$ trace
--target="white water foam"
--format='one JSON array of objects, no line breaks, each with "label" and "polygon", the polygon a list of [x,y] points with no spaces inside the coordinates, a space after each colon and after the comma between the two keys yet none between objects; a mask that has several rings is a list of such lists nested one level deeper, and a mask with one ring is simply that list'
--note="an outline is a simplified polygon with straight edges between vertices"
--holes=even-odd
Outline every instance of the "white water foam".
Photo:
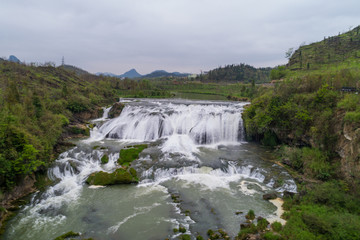
[{"label": "white water foam", "polygon": [[95,140],[100,140],[106,138],[112,138],[125,140],[144,141],[154,141],[158,139],[178,134],[188,136],[197,144],[201,145],[222,142],[231,142],[235,143],[243,138],[242,121],[241,114],[244,104],[210,104],[206,105],[196,104],[189,105],[160,102],[151,102],[151,104],[145,107],[140,105],[127,105],[123,110],[120,116],[107,122],[98,130],[98,134],[91,137]]}]

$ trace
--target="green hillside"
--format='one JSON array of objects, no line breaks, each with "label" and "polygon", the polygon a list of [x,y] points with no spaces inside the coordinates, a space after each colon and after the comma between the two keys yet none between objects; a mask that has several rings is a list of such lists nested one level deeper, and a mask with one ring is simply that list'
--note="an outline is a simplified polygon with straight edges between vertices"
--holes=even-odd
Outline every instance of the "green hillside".
[{"label": "green hillside", "polygon": [[270,74],[271,68],[256,68],[246,64],[242,64],[236,65],[226,65],[225,67],[221,67],[211,70],[206,74],[199,77],[200,81],[205,82],[223,82],[240,83],[238,82],[245,83],[253,83],[251,82],[259,83],[270,82]]},{"label": "green hillside", "polygon": [[[78,75],[73,71],[69,71],[62,67],[56,68],[52,66],[35,67],[5,61],[0,63],[0,185],[2,190],[10,189],[22,178],[46,167],[54,157],[54,149],[66,127],[83,119],[81,112],[90,112],[98,106],[102,106],[115,100],[116,93],[114,89],[117,83],[91,75]],[[85,129],[77,129],[73,127],[69,131],[85,133]]]},{"label": "green hillside", "polygon": [[360,43],[359,26],[351,31],[337,36],[328,38],[320,42],[300,47],[291,57],[287,66],[280,66],[271,72],[272,79],[281,79],[273,86],[257,95],[243,115],[247,135],[249,139],[255,140],[265,145],[275,147],[281,164],[288,168],[297,181],[299,194],[294,197],[285,198],[285,207],[288,212],[284,215],[288,222],[280,233],[282,239],[360,239],[360,160],[360,97],[358,93],[360,85]]},{"label": "green hillside", "polygon": [[327,37],[322,41],[299,47],[292,55],[290,59],[289,58],[288,68],[292,70],[307,69],[319,69],[323,65],[341,63],[344,61],[349,59],[358,60],[360,59],[360,25],[352,30],[337,36]]}]

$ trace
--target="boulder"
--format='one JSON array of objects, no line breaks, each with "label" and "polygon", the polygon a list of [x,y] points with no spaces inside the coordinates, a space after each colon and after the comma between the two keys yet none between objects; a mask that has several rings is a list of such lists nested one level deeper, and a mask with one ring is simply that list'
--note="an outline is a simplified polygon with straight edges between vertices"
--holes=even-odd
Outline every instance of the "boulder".
[{"label": "boulder", "polygon": [[268,194],[264,194],[263,197],[264,200],[269,200],[276,199],[277,198],[277,194],[275,193],[266,193]]},{"label": "boulder", "polygon": [[126,106],[123,104],[118,102],[114,104],[110,110],[108,114],[109,119],[110,118],[114,118],[118,117],[121,113],[123,109]]},{"label": "boulder", "polygon": [[294,192],[284,191],[283,194],[283,198],[294,198],[292,197],[296,194]]}]

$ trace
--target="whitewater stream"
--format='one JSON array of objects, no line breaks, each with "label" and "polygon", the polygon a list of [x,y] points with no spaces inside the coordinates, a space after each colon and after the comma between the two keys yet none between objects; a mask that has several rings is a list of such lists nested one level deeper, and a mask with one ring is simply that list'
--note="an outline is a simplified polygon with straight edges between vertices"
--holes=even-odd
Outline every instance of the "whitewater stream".
[{"label": "whitewater stream", "polygon": [[[94,121],[97,127],[92,130],[89,138],[75,141],[76,146],[60,155],[53,167],[48,170],[48,175],[56,183],[45,191],[33,194],[29,204],[23,206],[17,215],[9,221],[3,239],[24,239],[49,240],[70,231],[80,232],[83,238],[93,238],[97,240],[110,240],[125,239],[133,240],[177,238],[180,233],[174,233],[173,228],[186,227],[186,233],[195,236],[199,234],[205,237],[208,229],[225,229],[232,237],[237,234],[248,210],[253,209],[258,216],[276,220],[277,207],[270,202],[262,199],[263,194],[276,191],[280,195],[284,190],[296,192],[296,186],[290,175],[282,168],[269,161],[272,157],[269,150],[258,145],[245,142],[242,117],[243,108],[246,103],[231,102],[172,100],[140,100],[124,99],[126,106],[119,117],[112,119],[106,118],[110,108],[105,109],[103,117]],[[140,181],[139,184],[108,186],[89,186],[84,182],[91,173],[99,171],[112,172],[118,167],[116,163],[121,148],[140,143],[149,145],[131,165],[137,170]],[[105,154],[109,155],[109,163],[101,164],[100,159]]]}]

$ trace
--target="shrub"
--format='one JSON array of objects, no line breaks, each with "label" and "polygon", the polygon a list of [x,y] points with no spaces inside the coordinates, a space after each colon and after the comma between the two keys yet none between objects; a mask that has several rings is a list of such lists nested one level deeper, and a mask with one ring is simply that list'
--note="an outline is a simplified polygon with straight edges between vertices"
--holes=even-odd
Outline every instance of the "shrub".
[{"label": "shrub", "polygon": [[249,210],[246,216],[245,217],[250,220],[254,220],[255,218],[255,214],[253,210]]},{"label": "shrub", "polygon": [[307,172],[313,177],[317,178],[321,180],[324,180],[328,179],[331,175],[331,166],[329,162],[328,161],[328,157],[323,152],[318,149],[314,148],[310,148],[304,147],[306,148],[302,148],[302,158],[307,168],[306,171]]},{"label": "shrub", "polygon": [[360,97],[359,95],[351,94],[346,94],[342,100],[338,102],[337,107],[343,109],[347,111],[355,111],[358,107],[359,109],[360,103]]},{"label": "shrub", "polygon": [[271,224],[271,228],[274,230],[272,231],[279,232],[282,230],[282,224],[279,222],[276,221]]},{"label": "shrub", "polygon": [[272,232],[269,232],[265,233],[262,237],[264,238],[262,239],[269,240],[280,240],[285,239],[279,235],[277,235]]},{"label": "shrub", "polygon": [[344,121],[348,123],[359,123],[360,121],[360,112],[346,112],[345,116],[344,117]]},{"label": "shrub", "polygon": [[101,161],[102,164],[107,164],[109,160],[109,158],[107,154],[106,154],[102,156]]}]

